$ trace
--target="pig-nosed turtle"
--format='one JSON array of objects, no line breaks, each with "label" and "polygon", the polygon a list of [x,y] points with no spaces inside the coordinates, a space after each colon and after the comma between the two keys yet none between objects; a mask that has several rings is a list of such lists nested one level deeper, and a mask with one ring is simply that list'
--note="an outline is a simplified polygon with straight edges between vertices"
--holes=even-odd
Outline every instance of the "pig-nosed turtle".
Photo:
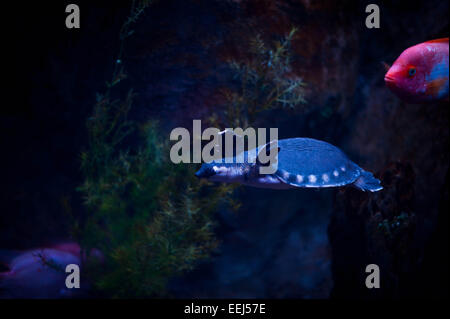
[{"label": "pig-nosed turtle", "polygon": [[[259,163],[257,159],[250,160],[250,151],[244,152],[244,162],[238,164],[234,156],[229,164],[225,158],[202,164],[201,168],[197,171],[195,175],[212,181],[238,183],[256,187],[278,189],[297,188],[314,188],[337,187],[351,184],[361,190],[375,192],[383,188],[378,180],[370,173],[361,168],[349,159],[340,149],[326,142],[309,138],[291,138],[278,141],[278,168],[274,174],[259,174]],[[253,154],[258,154],[257,148]]]}]

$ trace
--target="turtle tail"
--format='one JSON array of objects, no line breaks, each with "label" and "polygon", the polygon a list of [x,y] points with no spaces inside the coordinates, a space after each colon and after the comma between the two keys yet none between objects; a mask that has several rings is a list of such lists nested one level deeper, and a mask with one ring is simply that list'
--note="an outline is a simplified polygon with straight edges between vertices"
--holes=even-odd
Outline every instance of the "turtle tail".
[{"label": "turtle tail", "polygon": [[353,184],[358,188],[364,191],[368,191],[373,192],[379,191],[383,189],[380,180],[374,177],[372,173],[365,171],[361,171],[361,175],[357,178]]}]

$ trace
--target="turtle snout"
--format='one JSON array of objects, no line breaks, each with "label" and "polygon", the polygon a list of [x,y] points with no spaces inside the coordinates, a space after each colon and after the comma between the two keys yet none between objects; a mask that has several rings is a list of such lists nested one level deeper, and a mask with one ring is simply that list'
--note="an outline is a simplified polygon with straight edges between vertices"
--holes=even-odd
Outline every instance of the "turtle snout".
[{"label": "turtle snout", "polygon": [[211,166],[207,166],[203,164],[199,170],[195,173],[195,176],[198,178],[208,178],[212,176],[216,175],[216,173],[212,167]]}]

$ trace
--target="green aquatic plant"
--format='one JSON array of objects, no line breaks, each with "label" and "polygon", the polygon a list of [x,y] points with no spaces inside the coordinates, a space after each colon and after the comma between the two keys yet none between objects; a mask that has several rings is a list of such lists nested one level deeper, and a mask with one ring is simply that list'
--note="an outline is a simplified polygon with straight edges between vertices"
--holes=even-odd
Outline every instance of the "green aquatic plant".
[{"label": "green aquatic plant", "polygon": [[[199,195],[203,186],[193,179],[192,167],[172,164],[166,157],[169,153],[167,144],[162,142],[156,125],[151,122],[140,128],[141,136],[146,142],[136,150],[105,152],[99,150],[113,150],[112,143],[93,143],[89,151],[82,154],[82,166],[86,176],[85,182],[79,189],[85,196],[85,203],[91,213],[85,223],[81,241],[85,248],[97,247],[107,255],[106,266],[101,268],[101,273],[95,273],[96,284],[99,289],[118,297],[148,297],[164,295],[168,280],[184,271],[192,269],[196,262],[208,256],[218,246],[213,231],[214,222],[211,217],[217,206],[226,196],[218,189],[207,197],[212,201],[204,201]],[[95,136],[102,125],[90,127],[90,135]],[[128,132],[124,127],[119,137]]]},{"label": "green aquatic plant", "polygon": [[[94,279],[95,287],[104,293],[119,297],[148,297],[165,295],[167,282],[175,276],[193,268],[198,261],[207,257],[218,246],[213,231],[214,222],[211,216],[223,201],[227,200],[230,194],[230,189],[226,187],[205,189],[205,184],[197,181],[194,176],[194,168],[187,165],[175,165],[169,159],[169,145],[161,134],[156,123],[152,121],[140,125],[127,120],[127,115],[131,107],[134,95],[131,91],[124,100],[112,100],[107,96],[99,96],[92,115],[88,120],[89,145],[81,155],[81,165],[85,180],[78,189],[83,195],[88,214],[81,227],[77,224],[76,234],[85,252],[94,247],[101,250],[106,256],[105,264],[99,270],[91,269],[90,277]],[[133,131],[139,140],[138,147],[126,147],[124,141],[133,135]]]},{"label": "green aquatic plant", "polygon": [[198,195],[203,185],[194,180],[192,169],[188,166],[172,164],[167,157],[169,153],[168,144],[163,142],[156,124],[152,122],[147,123],[139,128],[139,134],[144,143],[136,149],[120,147],[122,141],[130,135],[132,124],[126,125],[125,116],[131,102],[129,98],[122,103],[98,102],[94,110],[95,118],[90,118],[88,127],[90,139],[89,147],[81,156],[85,182],[79,189],[83,194],[85,203],[89,213],[79,237],[84,249],[99,248],[106,256],[105,265],[91,276],[100,290],[117,297],[148,297],[164,295],[166,285],[169,279],[186,270],[192,269],[197,261],[207,257],[218,244],[213,232],[214,223],[211,217],[217,206],[227,196],[218,189],[208,197],[210,201],[205,201]]},{"label": "green aquatic plant", "polygon": [[293,72],[292,67],[293,53],[290,46],[298,30],[294,26],[289,33],[280,40],[269,43],[263,39],[262,35],[257,34],[249,40],[247,58],[239,60],[231,59],[227,62],[233,72],[233,77],[239,84],[237,89],[225,88],[221,92],[225,99],[225,108],[218,114],[213,114],[209,120],[214,124],[225,124],[231,127],[247,127],[254,124],[261,112],[279,108],[292,109],[306,103],[304,92],[305,82]]},{"label": "green aquatic plant", "polygon": [[413,213],[410,214],[405,212],[401,212],[398,216],[394,216],[390,219],[386,218],[381,221],[377,226],[377,229],[382,232],[383,235],[389,246],[404,249],[407,244],[408,235],[415,226],[416,218],[415,214]]},{"label": "green aquatic plant", "polygon": [[[167,295],[167,284],[170,279],[192,268],[200,261],[208,257],[218,243],[213,231],[214,223],[212,215],[224,201],[230,201],[231,187],[207,188],[194,177],[194,167],[187,165],[174,165],[169,159],[169,145],[155,121],[139,124],[127,118],[136,95],[131,89],[124,98],[113,98],[115,88],[127,77],[122,61],[123,44],[120,51],[112,78],[107,84],[107,91],[103,94],[99,94],[91,116],[87,120],[88,144],[80,156],[84,182],[77,190],[82,193],[87,215],[81,219],[72,219],[72,234],[79,241],[84,252],[94,248],[100,249],[105,257],[102,266],[96,261],[86,260],[87,275],[95,288],[100,294],[115,297],[159,297]],[[148,2],[140,2],[138,6],[133,5],[131,16],[140,15]],[[121,34],[130,34],[127,29],[136,18],[128,18],[126,23],[127,27],[122,29]],[[122,44],[126,37],[121,37]]]}]

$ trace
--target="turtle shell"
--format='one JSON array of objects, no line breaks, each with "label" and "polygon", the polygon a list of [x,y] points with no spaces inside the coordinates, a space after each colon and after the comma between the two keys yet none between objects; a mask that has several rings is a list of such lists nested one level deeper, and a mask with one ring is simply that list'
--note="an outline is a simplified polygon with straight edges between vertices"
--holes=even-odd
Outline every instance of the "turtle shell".
[{"label": "turtle shell", "polygon": [[278,168],[275,174],[279,179],[285,183],[298,187],[332,187],[345,185],[353,183],[360,175],[362,170],[359,166],[349,160],[347,156],[338,148],[328,143],[310,138],[293,138],[278,141],[279,150],[278,157]]}]

